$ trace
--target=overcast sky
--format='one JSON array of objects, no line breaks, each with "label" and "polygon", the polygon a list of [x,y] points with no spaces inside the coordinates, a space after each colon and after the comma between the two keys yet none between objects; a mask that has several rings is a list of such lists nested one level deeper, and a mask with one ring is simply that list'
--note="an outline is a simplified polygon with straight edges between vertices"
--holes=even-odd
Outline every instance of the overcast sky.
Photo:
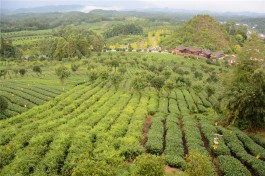
[{"label": "overcast sky", "polygon": [[129,0],[71,0],[1,0],[1,8],[5,9],[6,8],[10,9],[10,8],[14,9],[21,8],[42,6],[49,5],[66,5],[77,4],[91,6],[112,6],[116,8],[118,7],[127,9],[132,7],[134,5],[135,7],[139,6],[139,8],[167,7],[173,9],[197,10],[204,10],[219,11],[223,12],[227,11],[234,12],[245,11],[254,12],[265,13],[265,0],[183,0],[141,0],[141,2],[136,3],[135,1]]}]

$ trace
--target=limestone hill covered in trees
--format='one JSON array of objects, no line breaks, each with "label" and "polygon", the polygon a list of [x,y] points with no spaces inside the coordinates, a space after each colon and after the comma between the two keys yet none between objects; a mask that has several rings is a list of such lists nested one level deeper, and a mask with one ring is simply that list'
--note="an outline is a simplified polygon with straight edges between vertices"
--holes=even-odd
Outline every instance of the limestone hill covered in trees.
[{"label": "limestone hill covered in trees", "polygon": [[231,48],[230,36],[229,35],[219,22],[218,22],[212,17],[208,15],[197,15],[180,27],[170,35],[167,39],[163,41],[162,45],[170,47],[173,47],[174,45],[195,46],[202,48],[209,49],[215,51],[220,49],[226,51],[230,50]]}]

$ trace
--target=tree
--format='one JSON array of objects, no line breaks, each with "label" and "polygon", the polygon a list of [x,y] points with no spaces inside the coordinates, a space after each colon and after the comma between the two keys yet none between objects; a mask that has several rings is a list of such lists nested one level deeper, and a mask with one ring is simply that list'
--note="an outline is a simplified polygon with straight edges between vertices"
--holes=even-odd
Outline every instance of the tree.
[{"label": "tree", "polygon": [[199,79],[200,81],[203,77],[203,74],[201,72],[195,71],[194,73],[194,77]]},{"label": "tree", "polygon": [[168,79],[165,81],[164,88],[168,95],[168,99],[169,97],[169,96],[173,89],[176,87],[175,82],[169,79]]},{"label": "tree", "polygon": [[135,90],[139,92],[141,92],[145,88],[147,84],[145,79],[144,78],[140,76],[137,76],[132,80],[131,85],[133,88]]},{"label": "tree", "polygon": [[208,99],[215,93],[215,87],[211,84],[207,84],[205,88],[205,89]]},{"label": "tree", "polygon": [[3,112],[8,108],[8,103],[6,99],[2,96],[0,96],[0,111]]},{"label": "tree", "polygon": [[7,41],[3,38],[1,36],[0,41],[1,39],[0,46],[0,53],[1,57],[6,58],[4,57],[8,58],[12,57],[16,58],[14,57],[19,57],[21,54],[19,50],[14,46],[13,45],[11,41]]},{"label": "tree", "polygon": [[71,69],[74,73],[75,72],[78,70],[79,66],[79,65],[73,63],[72,65],[71,63]]},{"label": "tree", "polygon": [[37,74],[37,75],[42,73],[42,71],[40,67],[41,66],[34,66],[32,70]]},{"label": "tree", "polygon": [[0,71],[0,77],[2,77],[3,76],[5,80],[6,78],[6,76],[8,72],[7,69],[3,69],[1,70]]},{"label": "tree", "polygon": [[22,68],[18,70],[20,71],[19,72],[21,76],[24,76],[26,73],[26,69]]},{"label": "tree", "polygon": [[126,73],[127,69],[124,67],[122,67],[117,70],[123,75]]},{"label": "tree", "polygon": [[120,74],[114,73],[113,73],[110,78],[112,83],[115,87],[116,91],[118,88],[119,84],[122,80],[122,76]]},{"label": "tree", "polygon": [[116,68],[120,65],[119,64],[118,60],[114,59],[116,60],[112,60],[110,63],[111,66],[115,68],[115,72],[116,72]]},{"label": "tree", "polygon": [[265,105],[265,46],[262,40],[258,38],[259,37],[255,34],[250,37],[250,38],[245,44],[238,56],[237,64],[232,67],[232,71],[225,77],[223,82],[225,87],[222,99],[224,109],[227,114],[227,121],[228,123],[237,125],[242,128],[264,127],[265,119],[264,120],[265,113],[264,109]]},{"label": "tree", "polygon": [[155,90],[156,88],[158,92],[158,96],[160,94],[160,90],[164,85],[164,81],[165,81],[164,77],[160,76],[157,76],[153,78],[150,83],[151,83],[151,86],[155,88]]},{"label": "tree", "polygon": [[95,81],[99,76],[98,71],[95,69],[91,70],[89,73],[89,77],[90,81]]},{"label": "tree", "polygon": [[55,71],[57,76],[58,76],[60,81],[63,86],[65,79],[67,79],[71,74],[70,70],[66,67],[62,65],[63,66],[58,67]]},{"label": "tree", "polygon": [[130,43],[128,46],[128,51],[131,52],[132,52],[133,49]]},{"label": "tree", "polygon": [[192,86],[192,87],[197,94],[201,92],[203,90],[204,84],[202,81],[197,81],[193,83]]},{"label": "tree", "polygon": [[99,59],[101,55],[101,52],[98,52],[97,54],[98,58],[97,56],[97,62],[99,62]]},{"label": "tree", "polygon": [[165,174],[164,163],[165,165],[165,159],[159,156],[155,156],[150,154],[144,154],[139,156],[138,156],[134,162],[132,167],[132,171],[131,175],[136,176],[161,176]]}]

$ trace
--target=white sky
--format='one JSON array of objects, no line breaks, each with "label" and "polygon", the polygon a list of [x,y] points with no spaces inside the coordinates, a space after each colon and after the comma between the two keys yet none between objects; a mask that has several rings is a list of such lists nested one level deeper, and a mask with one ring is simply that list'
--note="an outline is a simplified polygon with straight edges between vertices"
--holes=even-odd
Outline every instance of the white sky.
[{"label": "white sky", "polygon": [[166,1],[158,0],[144,0],[142,1],[150,2],[155,5],[158,6],[175,8],[180,9],[188,9],[193,10],[191,9],[201,10],[222,11],[222,12],[227,11],[235,12],[242,11],[247,11],[265,13],[265,0],[183,0],[164,0]]},{"label": "white sky", "polygon": [[[223,12],[227,11],[234,12],[245,11],[254,12],[265,13],[265,0],[137,0],[142,2],[145,4],[141,4],[141,8],[147,8],[158,7],[158,8],[167,7],[173,9],[198,10],[202,10],[219,11]],[[136,5],[135,1],[131,0],[73,0],[0,0],[2,8],[8,7],[15,8],[19,8],[32,7],[48,5],[64,5],[62,4],[68,5],[73,4],[90,5],[95,6],[95,3],[101,6],[105,4],[108,6],[129,8],[135,4]]]}]

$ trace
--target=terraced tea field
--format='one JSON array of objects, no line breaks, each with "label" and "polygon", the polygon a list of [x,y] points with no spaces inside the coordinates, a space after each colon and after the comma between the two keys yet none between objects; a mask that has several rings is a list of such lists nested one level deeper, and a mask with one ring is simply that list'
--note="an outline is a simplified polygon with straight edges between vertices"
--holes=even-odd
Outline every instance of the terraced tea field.
[{"label": "terraced tea field", "polygon": [[[79,73],[73,73],[74,77],[68,80],[71,84],[63,92],[62,87],[57,81],[58,85],[38,84],[29,85],[22,81],[1,80],[1,92],[10,103],[9,109],[5,112],[4,116],[15,116],[0,121],[0,175],[130,175],[130,163],[139,155],[143,153],[165,156],[166,165],[185,171],[185,156],[194,151],[207,156],[209,165],[213,176],[225,176],[244,175],[261,176],[265,175],[265,142],[261,139],[251,138],[241,131],[234,128],[225,128],[215,123],[217,113],[214,107],[218,101],[216,94],[209,96],[206,90],[197,91],[194,87],[189,85],[188,80],[192,83],[199,80],[193,74],[201,68],[218,72],[219,66],[207,66],[204,61],[181,58],[173,55],[169,56],[149,54],[139,57],[135,54],[121,55],[117,53],[110,56],[106,53],[99,58],[95,57],[82,64]],[[159,91],[150,83],[141,89],[135,85],[135,77],[148,77],[150,76],[163,75],[169,79],[175,79],[180,80],[170,92],[163,88]],[[213,149],[213,141],[216,134],[220,134],[218,147]],[[209,73],[204,71],[202,80],[206,83]],[[114,78],[122,72],[122,67],[126,70],[116,82]],[[119,60],[118,68],[114,68],[112,60]],[[78,84],[72,84],[74,78],[79,80]],[[171,70],[170,75],[164,70]],[[30,76],[35,80],[41,78]],[[50,73],[50,78],[54,78]],[[30,110],[25,109],[30,106]]]}]

